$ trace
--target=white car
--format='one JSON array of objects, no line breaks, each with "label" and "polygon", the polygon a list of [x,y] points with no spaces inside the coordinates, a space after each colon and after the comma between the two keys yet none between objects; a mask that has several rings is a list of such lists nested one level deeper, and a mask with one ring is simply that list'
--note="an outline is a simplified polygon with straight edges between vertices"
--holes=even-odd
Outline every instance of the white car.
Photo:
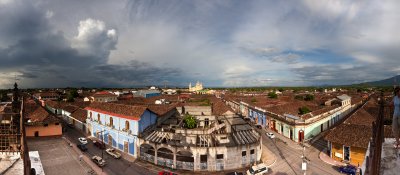
[{"label": "white car", "polygon": [[273,133],[269,132],[267,132],[266,135],[270,138],[272,139],[276,137],[275,136]]},{"label": "white car", "polygon": [[260,164],[253,166],[248,170],[247,170],[246,174],[249,175],[261,175],[268,172],[269,170],[269,169],[266,165],[262,163],[263,164]]},{"label": "white car", "polygon": [[106,152],[113,157],[117,159],[119,159],[121,156],[121,154],[114,149],[113,148],[110,148],[106,149]]},{"label": "white car", "polygon": [[80,143],[85,145],[86,144],[88,143],[87,139],[83,137],[82,137],[78,138],[78,139]]}]

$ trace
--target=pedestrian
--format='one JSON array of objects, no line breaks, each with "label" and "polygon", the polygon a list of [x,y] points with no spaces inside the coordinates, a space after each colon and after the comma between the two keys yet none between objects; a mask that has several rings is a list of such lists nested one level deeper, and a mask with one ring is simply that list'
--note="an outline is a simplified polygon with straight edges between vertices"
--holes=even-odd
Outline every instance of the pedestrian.
[{"label": "pedestrian", "polygon": [[394,144],[394,146],[396,149],[400,148],[400,143],[399,139],[400,131],[400,94],[400,87],[396,87],[394,90],[394,96],[392,101],[390,105],[394,107],[394,110],[392,120],[392,128],[393,134],[396,140]]},{"label": "pedestrian", "polygon": [[79,161],[81,161],[83,157],[83,155],[79,155]]}]

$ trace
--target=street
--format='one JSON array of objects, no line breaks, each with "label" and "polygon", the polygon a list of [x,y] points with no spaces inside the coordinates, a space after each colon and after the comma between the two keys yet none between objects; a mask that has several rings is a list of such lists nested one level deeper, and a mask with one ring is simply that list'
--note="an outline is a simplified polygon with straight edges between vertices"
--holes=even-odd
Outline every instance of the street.
[{"label": "street", "polygon": [[[103,168],[104,172],[105,172],[110,175],[124,175],[128,174],[141,175],[153,175],[157,174],[156,170],[150,170],[135,163],[129,162],[128,161],[123,159],[124,158],[119,159],[115,159],[107,154],[104,149],[103,154],[104,159],[106,162],[106,164]],[[79,142],[77,138],[82,137],[84,136],[81,133],[76,130],[72,128],[68,128],[66,132],[62,134],[67,138],[67,139],[73,142],[73,144],[78,144]],[[86,145],[88,149],[84,154],[89,155],[87,156],[92,157],[93,155],[97,155],[101,157],[102,154],[100,149],[94,146],[92,140],[91,142],[89,138],[88,140],[88,144]]]},{"label": "street", "polygon": [[[281,175],[285,174],[292,175],[297,175],[304,174],[304,172],[301,168],[302,158],[303,151],[300,145],[288,139],[282,138],[284,136],[275,133],[276,138],[271,139],[265,135],[266,131],[267,130],[263,129],[263,144],[275,154],[277,159],[275,164],[270,167],[272,171],[268,174],[277,174]],[[318,149],[313,146],[309,147],[306,147],[304,154],[309,161],[307,165],[307,169],[306,174],[316,175],[337,174],[341,174],[336,171],[333,166],[327,164],[320,160],[318,156],[320,152]]]}]

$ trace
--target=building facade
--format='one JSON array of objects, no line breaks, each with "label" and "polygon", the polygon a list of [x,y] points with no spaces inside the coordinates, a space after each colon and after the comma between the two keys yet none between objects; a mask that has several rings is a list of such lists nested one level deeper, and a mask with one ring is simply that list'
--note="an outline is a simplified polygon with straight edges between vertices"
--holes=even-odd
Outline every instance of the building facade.
[{"label": "building facade", "polygon": [[189,87],[189,92],[195,92],[203,90],[203,84],[198,81],[197,81],[196,85],[192,87],[192,85],[190,82]]},{"label": "building facade", "polygon": [[132,106],[126,105],[105,103],[101,104],[94,103],[94,104],[89,106],[85,108],[87,111],[87,117],[86,122],[89,135],[103,141],[111,147],[115,148],[129,155],[136,157],[137,155],[137,146],[138,136],[148,127],[155,124],[157,121],[157,115],[149,110],[145,107],[139,106]]}]

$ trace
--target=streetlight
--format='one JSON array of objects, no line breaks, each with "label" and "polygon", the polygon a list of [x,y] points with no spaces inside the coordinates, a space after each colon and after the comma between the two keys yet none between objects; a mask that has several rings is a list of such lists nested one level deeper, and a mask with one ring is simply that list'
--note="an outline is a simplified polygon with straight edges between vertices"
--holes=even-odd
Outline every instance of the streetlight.
[{"label": "streetlight", "polygon": [[[102,135],[101,136],[101,143],[102,141],[101,145],[103,145],[104,144],[105,146],[104,139],[103,131],[104,132],[107,130],[103,130],[99,132],[96,132]],[[103,149],[101,149],[101,157],[104,162],[103,155]],[[101,166],[102,171],[103,173],[103,166]]]}]

